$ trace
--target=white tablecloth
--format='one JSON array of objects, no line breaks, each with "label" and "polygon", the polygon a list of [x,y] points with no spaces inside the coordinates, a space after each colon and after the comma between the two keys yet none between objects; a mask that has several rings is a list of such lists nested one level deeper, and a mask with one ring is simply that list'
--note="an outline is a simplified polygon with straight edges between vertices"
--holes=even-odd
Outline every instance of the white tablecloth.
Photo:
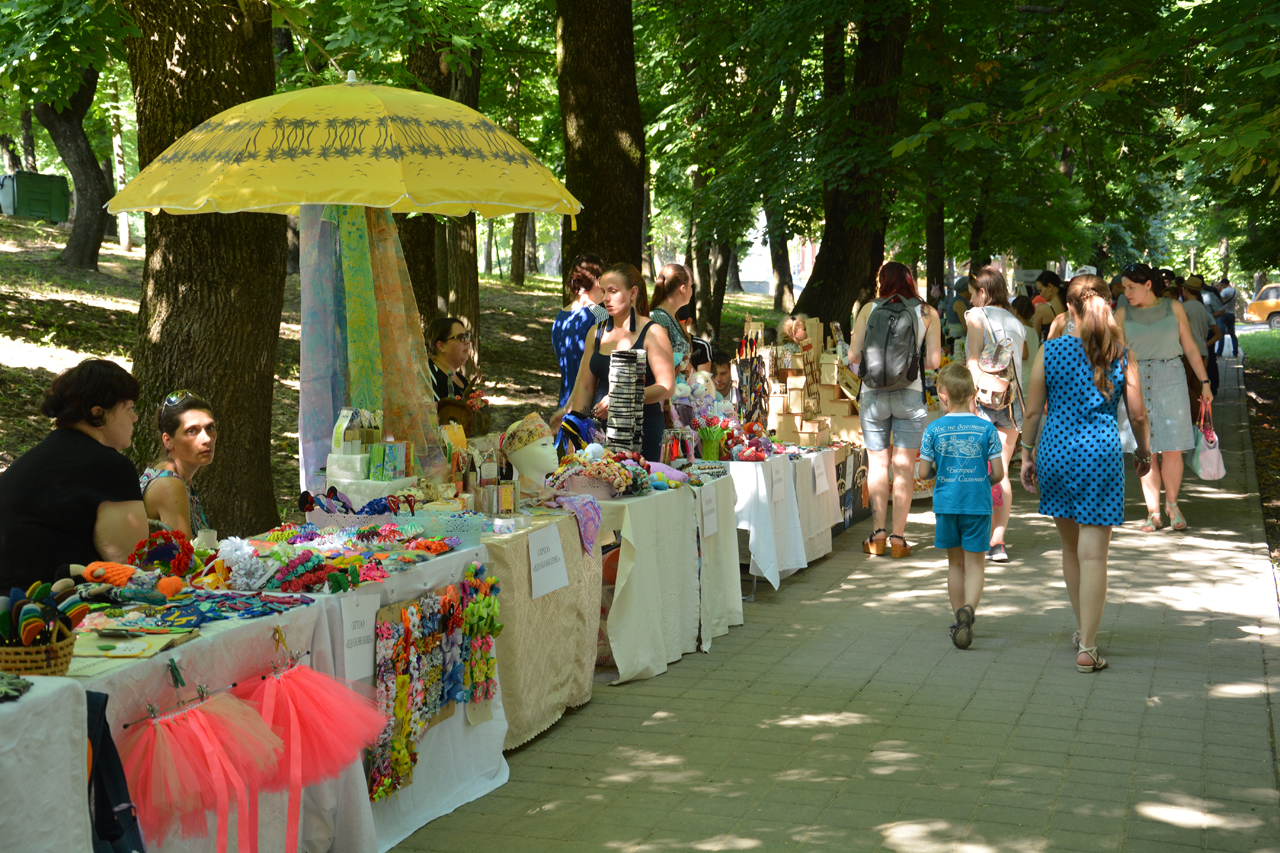
[{"label": "white tablecloth", "polygon": [[[694,490],[697,497],[696,516],[699,525],[701,556],[700,579],[701,652],[709,652],[713,638],[727,634],[729,627],[743,624],[743,612],[740,579],[740,562],[736,526],[736,493],[733,478],[724,476]],[[704,524],[703,503],[708,492],[714,492],[716,508],[716,531],[709,535]]]},{"label": "white tablecloth", "polygon": [[[807,563],[811,563],[832,551],[832,526],[842,520],[835,469],[835,455],[833,451],[825,450],[794,461],[793,468],[796,494],[805,553]],[[820,465],[824,467],[826,475],[826,489],[818,495],[815,468]]]},{"label": "white tablecloth", "polygon": [[0,704],[0,767],[5,768],[0,777],[0,845],[6,851],[88,851],[92,849],[89,812],[87,801],[87,708],[84,688],[74,679],[28,675],[34,686],[18,700]]},{"label": "white tablecloth", "polygon": [[726,462],[735,486],[737,527],[749,532],[750,574],[767,579],[776,590],[781,579],[807,566],[802,528],[796,494],[796,483],[789,456],[776,455],[763,462]]},{"label": "white tablecloth", "polygon": [[696,649],[700,612],[695,499],[692,489],[682,488],[631,498],[602,501],[602,530],[621,530],[621,547],[613,602],[608,621],[608,635],[619,673],[617,683],[654,676],[667,670],[667,664]]}]

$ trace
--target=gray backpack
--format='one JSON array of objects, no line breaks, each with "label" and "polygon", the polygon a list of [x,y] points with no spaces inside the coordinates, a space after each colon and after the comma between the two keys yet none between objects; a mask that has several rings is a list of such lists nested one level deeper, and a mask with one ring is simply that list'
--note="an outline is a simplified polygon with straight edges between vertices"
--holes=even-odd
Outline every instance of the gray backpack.
[{"label": "gray backpack", "polygon": [[875,299],[866,324],[859,373],[865,386],[875,390],[891,391],[906,389],[920,377],[921,343],[917,334],[917,308],[922,302],[918,299],[903,299],[900,295],[885,299]]}]

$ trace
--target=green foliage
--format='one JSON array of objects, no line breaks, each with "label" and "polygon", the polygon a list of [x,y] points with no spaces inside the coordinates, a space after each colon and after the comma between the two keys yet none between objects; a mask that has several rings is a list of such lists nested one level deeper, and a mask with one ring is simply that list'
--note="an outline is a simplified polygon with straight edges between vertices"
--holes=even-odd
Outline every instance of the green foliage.
[{"label": "green foliage", "polygon": [[123,38],[140,34],[125,11],[113,0],[7,0],[0,4],[0,89],[16,88],[27,100],[39,100],[60,107],[81,84],[81,71],[85,68],[101,69],[112,59],[122,60],[124,56]]}]

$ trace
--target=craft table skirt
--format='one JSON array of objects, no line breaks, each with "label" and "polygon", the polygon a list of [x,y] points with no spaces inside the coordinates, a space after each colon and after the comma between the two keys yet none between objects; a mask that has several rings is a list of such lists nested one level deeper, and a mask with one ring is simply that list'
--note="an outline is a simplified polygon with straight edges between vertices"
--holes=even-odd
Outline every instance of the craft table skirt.
[{"label": "craft table skirt", "polygon": [[786,455],[776,455],[762,462],[726,462],[736,490],[736,526],[748,534],[751,575],[766,578],[776,590],[783,578],[807,566],[803,536],[792,463]]},{"label": "craft table skirt", "polygon": [[[504,749],[514,749],[553,725],[567,708],[581,706],[591,699],[600,615],[602,571],[599,545],[590,555],[584,551],[574,515],[535,516],[531,527],[508,535],[483,537],[489,556],[489,571],[501,580],[500,619],[504,627],[496,642],[496,655],[503,686],[508,729]],[[528,542],[531,530],[555,524],[565,559],[569,585],[533,600]]]},{"label": "craft table skirt", "polygon": [[619,672],[617,683],[652,677],[665,671],[668,664],[696,650],[700,610],[697,544],[696,499],[692,489],[682,488],[636,497],[602,501],[602,530],[621,530],[621,544],[614,598],[608,621],[609,640]]},{"label": "craft table skirt", "polygon": [[[87,708],[84,687],[75,679],[27,675],[34,685],[18,700],[0,704],[0,767],[5,768],[0,777],[0,848],[9,851],[88,851],[92,849],[90,823],[86,794],[88,787],[87,754]],[[79,794],[78,809],[72,795]]]},{"label": "craft table skirt", "polygon": [[[736,524],[736,493],[733,478],[726,476],[709,482],[704,486],[693,490],[697,498],[696,517],[699,526],[700,566],[699,578],[701,651],[709,653],[712,639],[728,634],[729,627],[744,624],[740,577],[740,560]],[[704,506],[713,492],[715,505],[715,530],[711,533]]]},{"label": "craft table skirt", "polygon": [[[418,745],[419,760],[414,769],[413,783],[378,803],[369,804],[366,781],[361,770],[359,792],[353,786],[340,802],[337,817],[339,825],[362,811],[368,814],[376,837],[355,847],[335,842],[332,851],[387,851],[431,821],[502,786],[509,779],[509,769],[501,750],[508,729],[503,708],[503,673],[499,664],[497,693],[491,704],[493,719],[472,727],[459,707],[452,717],[429,729]],[[329,650],[337,675],[344,676],[343,651],[345,643],[341,605],[342,596],[378,595],[380,607],[412,598],[462,579],[464,570],[473,560],[488,564],[488,550],[482,545],[435,558],[405,572],[396,573],[380,584],[367,584],[343,594],[318,596],[324,612],[325,636],[334,638]],[[506,589],[499,594],[500,606],[505,606]],[[507,580],[502,574],[498,575],[504,585]]]},{"label": "craft table skirt", "polygon": [[[834,451],[824,450],[793,461],[793,471],[801,529],[807,563],[811,563],[832,552],[832,527],[841,520],[842,516],[839,499]],[[822,466],[826,475],[821,483],[822,493],[817,491],[820,484],[815,472],[817,466]]]}]

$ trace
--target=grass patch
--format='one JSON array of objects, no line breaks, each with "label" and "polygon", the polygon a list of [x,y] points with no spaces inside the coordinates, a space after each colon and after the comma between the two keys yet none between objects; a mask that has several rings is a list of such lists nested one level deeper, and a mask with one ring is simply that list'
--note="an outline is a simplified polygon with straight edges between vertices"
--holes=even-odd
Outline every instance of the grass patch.
[{"label": "grass patch", "polygon": [[1244,357],[1244,373],[1250,431],[1268,545],[1273,561],[1280,559],[1280,331],[1268,330],[1239,335]]},{"label": "grass patch", "polygon": [[1261,362],[1280,362],[1280,330],[1267,329],[1240,335],[1239,337],[1246,364],[1256,361]]}]

